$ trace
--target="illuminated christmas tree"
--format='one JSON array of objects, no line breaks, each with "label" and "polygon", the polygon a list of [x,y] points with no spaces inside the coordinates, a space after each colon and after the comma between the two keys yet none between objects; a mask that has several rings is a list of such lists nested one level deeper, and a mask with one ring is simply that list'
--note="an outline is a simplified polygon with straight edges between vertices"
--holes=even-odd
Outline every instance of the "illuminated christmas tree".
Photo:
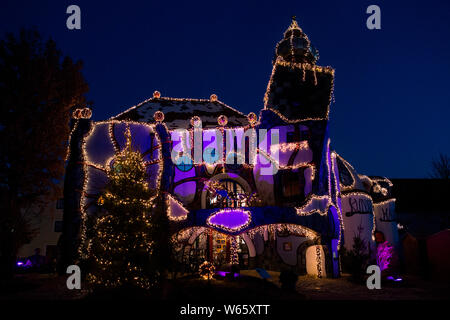
[{"label": "illuminated christmas tree", "polygon": [[147,174],[145,164],[139,151],[133,150],[131,143],[131,135],[128,128],[125,134],[127,140],[125,149],[116,156],[108,173],[109,180],[102,195],[98,198],[98,204],[105,210],[106,214],[96,220],[93,236],[90,245],[92,264],[91,272],[88,276],[88,281],[96,286],[107,287],[132,287],[149,288],[155,284],[156,276],[151,267],[151,258],[154,245],[152,241],[151,211],[154,205],[155,191],[150,189],[146,181]]}]

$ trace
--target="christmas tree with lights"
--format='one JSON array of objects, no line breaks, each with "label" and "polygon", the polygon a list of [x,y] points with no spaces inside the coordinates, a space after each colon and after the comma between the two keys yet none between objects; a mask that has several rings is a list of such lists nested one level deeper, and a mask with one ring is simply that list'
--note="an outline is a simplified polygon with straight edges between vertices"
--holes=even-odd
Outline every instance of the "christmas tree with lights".
[{"label": "christmas tree with lights", "polygon": [[91,271],[87,278],[90,283],[99,287],[134,287],[147,289],[153,286],[157,280],[156,274],[152,272],[151,259],[154,248],[152,237],[151,213],[153,209],[156,192],[148,188],[146,167],[140,152],[132,148],[130,131],[128,128],[125,133],[126,139],[126,146],[123,151],[116,156],[108,173],[109,180],[102,195],[98,198],[98,203],[104,210],[105,214],[96,220],[93,235],[90,241]]}]

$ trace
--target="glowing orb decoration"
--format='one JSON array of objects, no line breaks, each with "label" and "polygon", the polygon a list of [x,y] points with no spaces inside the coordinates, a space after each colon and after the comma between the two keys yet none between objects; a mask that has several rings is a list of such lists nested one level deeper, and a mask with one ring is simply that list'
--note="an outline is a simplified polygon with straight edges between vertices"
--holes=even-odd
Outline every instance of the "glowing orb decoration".
[{"label": "glowing orb decoration", "polygon": [[85,119],[90,119],[92,115],[92,110],[89,108],[85,108],[83,109],[82,109],[81,113],[81,117]]},{"label": "glowing orb decoration", "polygon": [[201,126],[201,118],[199,116],[195,116],[193,117],[192,117],[190,122],[193,127],[197,127],[197,128]]},{"label": "glowing orb decoration", "polygon": [[163,112],[161,111],[156,111],[153,116],[153,117],[156,122],[160,122],[164,121],[165,116]]},{"label": "glowing orb decoration", "polygon": [[73,111],[72,117],[75,119],[80,119],[81,117],[81,109],[77,109]]},{"label": "glowing orb decoration", "polygon": [[153,95],[154,96],[152,97],[157,99],[161,97],[161,93],[158,91],[154,91]]},{"label": "glowing orb decoration", "polygon": [[250,125],[254,125],[257,121],[257,115],[255,113],[251,112],[247,115],[247,118]]},{"label": "glowing orb decoration", "polygon": [[79,108],[73,111],[72,116],[74,119],[90,119],[92,115],[92,110],[89,108],[83,108],[81,109]]},{"label": "glowing orb decoration", "polygon": [[221,126],[225,126],[228,122],[228,118],[224,115],[220,115],[217,119],[219,125]]},{"label": "glowing orb decoration", "polygon": [[210,216],[207,220],[207,224],[213,227],[219,228],[230,232],[234,232],[239,231],[243,229],[248,226],[251,222],[251,213],[247,210],[231,208],[227,208],[219,211]]},{"label": "glowing orb decoration", "polygon": [[216,102],[218,100],[218,96],[216,94],[212,94],[210,97],[210,101],[212,102]]}]

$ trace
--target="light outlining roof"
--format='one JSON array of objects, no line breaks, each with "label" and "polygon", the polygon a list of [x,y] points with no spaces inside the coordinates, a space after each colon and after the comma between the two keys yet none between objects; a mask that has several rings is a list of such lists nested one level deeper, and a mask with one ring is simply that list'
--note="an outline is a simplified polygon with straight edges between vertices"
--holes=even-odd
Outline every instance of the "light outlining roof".
[{"label": "light outlining roof", "polygon": [[159,97],[152,97],[109,119],[112,120],[128,120],[149,123],[155,123],[154,116],[155,112],[160,111],[164,112],[164,121],[170,130],[181,128],[187,129],[191,127],[191,118],[195,115],[201,118],[203,128],[213,128],[217,127],[217,118],[224,114],[228,119],[228,126],[243,126],[248,125],[248,120],[246,115],[239,111],[216,99],[195,99],[181,98]]}]

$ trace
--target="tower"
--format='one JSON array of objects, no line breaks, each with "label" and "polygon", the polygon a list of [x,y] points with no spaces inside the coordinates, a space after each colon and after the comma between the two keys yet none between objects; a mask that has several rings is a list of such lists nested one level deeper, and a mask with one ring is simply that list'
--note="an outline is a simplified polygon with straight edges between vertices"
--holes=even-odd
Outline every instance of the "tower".
[{"label": "tower", "polygon": [[291,24],[285,32],[282,40],[277,44],[273,64],[273,69],[264,99],[264,108],[276,111],[289,120],[299,121],[304,120],[327,120],[333,87],[334,72],[333,68],[317,66],[316,63],[319,57],[318,52],[311,44],[307,36],[298,25],[293,16]]}]

